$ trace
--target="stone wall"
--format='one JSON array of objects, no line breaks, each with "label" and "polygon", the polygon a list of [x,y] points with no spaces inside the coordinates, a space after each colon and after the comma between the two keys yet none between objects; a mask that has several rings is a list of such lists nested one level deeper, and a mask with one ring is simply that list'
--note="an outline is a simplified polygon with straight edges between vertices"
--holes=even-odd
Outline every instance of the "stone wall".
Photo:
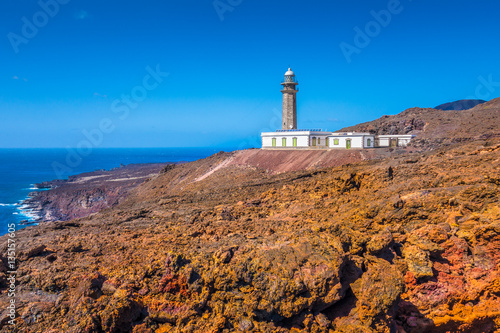
[{"label": "stone wall", "polygon": [[282,129],[297,129],[297,116],[296,95],[296,91],[294,90],[287,91],[283,89],[283,120]]}]

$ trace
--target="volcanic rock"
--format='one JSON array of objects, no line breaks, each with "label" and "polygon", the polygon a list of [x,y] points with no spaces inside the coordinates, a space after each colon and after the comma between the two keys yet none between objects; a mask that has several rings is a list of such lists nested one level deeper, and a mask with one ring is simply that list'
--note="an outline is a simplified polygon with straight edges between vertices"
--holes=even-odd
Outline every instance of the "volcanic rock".
[{"label": "volcanic rock", "polygon": [[[344,163],[337,161],[328,166],[314,165],[314,156],[335,162],[334,152],[289,152],[293,158],[289,165],[276,157],[286,158],[286,152],[252,150],[217,154],[205,159],[170,168],[140,183],[112,208],[66,222],[45,222],[16,231],[16,245],[22,252],[17,261],[16,328],[18,332],[219,332],[243,331],[274,332],[494,332],[500,329],[500,189],[494,179],[499,179],[500,141],[492,139],[471,140],[419,153],[410,149],[380,150],[375,158]],[[1,281],[0,307],[3,311],[0,332],[11,332],[6,310],[9,303],[6,267],[0,267]],[[1,263],[7,264],[7,236],[2,236]],[[352,157],[357,160],[365,150]]]}]

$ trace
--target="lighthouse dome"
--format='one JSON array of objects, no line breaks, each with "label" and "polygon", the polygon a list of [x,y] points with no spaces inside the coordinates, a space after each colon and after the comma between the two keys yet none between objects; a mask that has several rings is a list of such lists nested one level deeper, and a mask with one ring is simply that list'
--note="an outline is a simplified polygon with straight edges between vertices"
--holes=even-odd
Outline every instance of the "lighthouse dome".
[{"label": "lighthouse dome", "polygon": [[286,71],[285,76],[295,76],[294,72],[290,69],[292,68],[289,68],[287,72]]}]

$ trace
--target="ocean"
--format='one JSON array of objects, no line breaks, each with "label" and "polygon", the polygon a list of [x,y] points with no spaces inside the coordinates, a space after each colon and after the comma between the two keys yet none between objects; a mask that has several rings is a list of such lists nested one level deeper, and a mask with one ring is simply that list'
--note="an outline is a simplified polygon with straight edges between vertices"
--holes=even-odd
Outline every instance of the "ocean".
[{"label": "ocean", "polygon": [[8,229],[6,225],[16,223],[16,230],[24,226],[19,223],[25,220],[32,221],[33,217],[27,212],[23,212],[21,202],[26,199],[29,193],[35,191],[34,184],[55,179],[64,179],[71,175],[103,169],[107,170],[129,164],[193,161],[198,159],[207,157],[224,149],[208,148],[103,148],[93,150],[85,157],[74,150],[62,149],[0,149],[0,235],[6,234]]}]

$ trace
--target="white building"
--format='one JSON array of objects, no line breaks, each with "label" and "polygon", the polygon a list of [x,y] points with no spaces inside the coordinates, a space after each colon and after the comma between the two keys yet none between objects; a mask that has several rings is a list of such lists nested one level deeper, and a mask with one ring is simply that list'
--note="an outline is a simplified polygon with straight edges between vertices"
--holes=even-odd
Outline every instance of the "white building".
[{"label": "white building", "polygon": [[403,147],[407,146],[411,139],[415,137],[415,135],[377,135],[377,139],[376,143],[378,147]]},{"label": "white building", "polygon": [[278,130],[274,132],[261,132],[262,142],[262,147],[265,148],[328,148],[329,143],[328,138],[332,133],[319,130],[302,130],[293,129],[289,130]]},{"label": "white building", "polygon": [[262,149],[363,149],[379,147],[405,147],[415,135],[375,135],[368,133],[346,132],[342,133],[325,131],[318,129],[297,129],[297,106],[296,97],[298,90],[294,72],[289,68],[285,74],[285,78],[281,84],[284,88],[280,91],[283,93],[283,116],[282,129],[274,132],[261,132]]},{"label": "white building", "polygon": [[375,148],[375,135],[368,133],[357,133],[355,132],[337,133],[336,132],[331,134],[328,138],[329,142],[329,147],[334,148],[340,148],[344,149],[359,148],[363,149],[366,148]]}]

